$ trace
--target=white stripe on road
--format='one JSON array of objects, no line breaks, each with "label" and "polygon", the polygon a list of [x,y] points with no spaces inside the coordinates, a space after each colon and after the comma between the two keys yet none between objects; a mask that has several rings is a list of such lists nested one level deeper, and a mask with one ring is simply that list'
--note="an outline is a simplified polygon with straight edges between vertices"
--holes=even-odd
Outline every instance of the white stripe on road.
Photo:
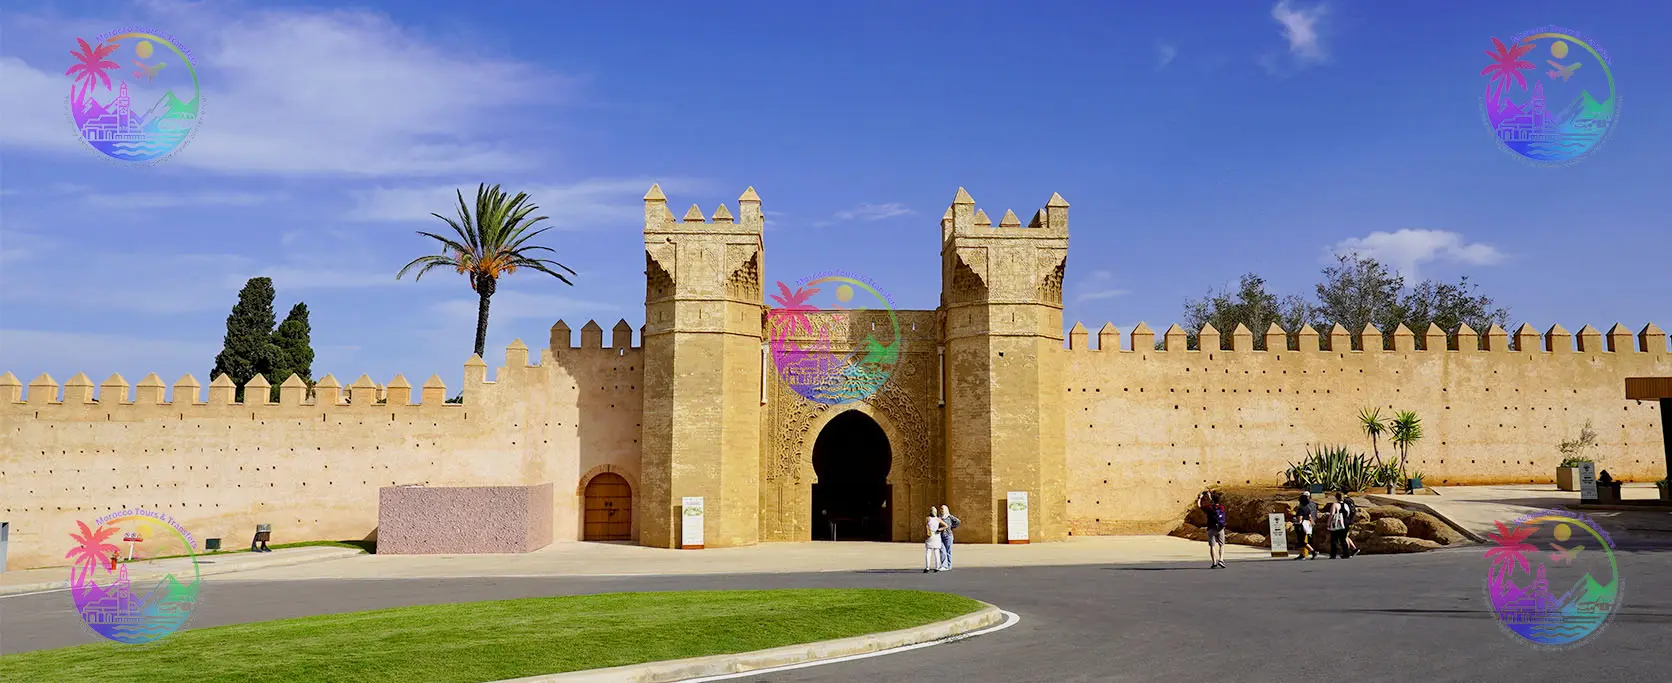
[{"label": "white stripe on road", "polygon": [[680,680],[676,683],[700,683],[758,676],[779,672],[806,668],[899,653],[957,641],[1006,629],[1018,623],[1020,619],[1018,615],[1008,611],[1000,610],[1006,619],[1000,624],[977,631],[947,637],[941,639],[874,652],[761,669],[743,672]]}]

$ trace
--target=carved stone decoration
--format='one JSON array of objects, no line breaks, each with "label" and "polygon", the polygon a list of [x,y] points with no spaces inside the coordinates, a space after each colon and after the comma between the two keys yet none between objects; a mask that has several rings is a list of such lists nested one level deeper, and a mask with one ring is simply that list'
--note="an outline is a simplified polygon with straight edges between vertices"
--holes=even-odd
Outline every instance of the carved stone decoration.
[{"label": "carved stone decoration", "polygon": [[[977,250],[961,250],[955,257],[952,287],[952,297],[955,302],[980,301],[985,299],[987,294],[987,285],[977,268],[985,269],[985,252]],[[981,261],[973,266],[966,262],[966,256]]]},{"label": "carved stone decoration", "polygon": [[1066,256],[1055,250],[1040,254],[1041,269],[1046,271],[1038,289],[1038,296],[1042,302],[1060,305],[1062,301],[1062,288],[1066,265]]},{"label": "carved stone decoration", "polygon": [[801,454],[806,447],[808,439],[817,437],[809,434],[812,425],[822,413],[831,406],[810,401],[799,395],[790,385],[775,375],[769,379],[775,387],[775,395],[771,401],[773,420],[777,435],[774,445],[775,451],[772,465],[765,474],[768,482],[788,481],[800,485],[802,471]]},{"label": "carved stone decoration", "polygon": [[647,301],[661,300],[674,295],[673,278],[654,255],[646,251],[646,267]]},{"label": "carved stone decoration", "polygon": [[871,405],[888,419],[899,433],[894,435],[900,442],[890,444],[903,462],[905,471],[894,477],[896,481],[928,482],[931,478],[931,458],[932,444],[929,427],[914,404],[911,391],[899,382],[889,382],[878,392],[872,396]]},{"label": "carved stone decoration", "polygon": [[751,245],[727,245],[727,265],[735,264],[726,281],[727,295],[732,298],[750,301],[762,301],[759,261],[759,250]]}]

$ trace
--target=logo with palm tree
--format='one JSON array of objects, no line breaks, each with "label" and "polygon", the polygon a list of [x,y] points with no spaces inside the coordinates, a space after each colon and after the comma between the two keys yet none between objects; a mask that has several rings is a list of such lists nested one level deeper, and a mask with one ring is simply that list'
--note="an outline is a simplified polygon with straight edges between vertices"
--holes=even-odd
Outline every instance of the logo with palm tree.
[{"label": "logo with palm tree", "polygon": [[1490,61],[1479,73],[1488,79],[1482,103],[1482,112],[1499,145],[1522,160],[1546,167],[1572,164],[1595,151],[1615,128],[1620,107],[1607,53],[1575,31],[1550,26],[1516,36],[1506,42],[1493,37],[1493,48],[1485,53]]},{"label": "logo with palm tree", "polygon": [[[65,557],[71,561],[70,593],[81,620],[99,636],[118,642],[133,644],[151,642],[175,632],[186,623],[198,603],[201,578],[192,537],[168,515],[140,510],[126,510],[109,518],[96,519],[94,527],[77,520],[78,531],[68,535],[75,543]],[[190,563],[192,582],[186,586],[170,571],[160,578],[130,575],[128,563],[148,556],[179,564]],[[127,559],[123,561],[121,549],[114,541],[129,545]],[[142,553],[136,553],[135,545],[145,546]],[[165,533],[151,534],[157,528]]]},{"label": "logo with palm tree", "polygon": [[77,49],[70,51],[75,61],[64,74],[72,78],[66,104],[81,141],[109,158],[127,162],[157,162],[183,148],[197,128],[202,114],[202,96],[191,54],[172,37],[157,31],[123,31],[91,41],[77,37]]},{"label": "logo with palm tree", "polygon": [[774,304],[768,311],[769,343],[777,372],[799,395],[817,403],[833,405],[865,400],[886,384],[898,362],[902,344],[899,322],[890,299],[869,281],[843,274],[832,274],[800,281],[794,289],[778,281],[779,294],[769,296]]},{"label": "logo with palm tree", "polygon": [[[1541,649],[1561,650],[1575,648],[1597,635],[1618,610],[1621,598],[1619,574],[1610,537],[1601,527],[1582,515],[1560,510],[1546,510],[1524,516],[1507,525],[1496,521],[1497,532],[1487,534],[1494,545],[1484,553],[1490,563],[1486,583],[1487,597],[1500,624],[1507,632]],[[1519,575],[1526,583],[1516,582]]]}]

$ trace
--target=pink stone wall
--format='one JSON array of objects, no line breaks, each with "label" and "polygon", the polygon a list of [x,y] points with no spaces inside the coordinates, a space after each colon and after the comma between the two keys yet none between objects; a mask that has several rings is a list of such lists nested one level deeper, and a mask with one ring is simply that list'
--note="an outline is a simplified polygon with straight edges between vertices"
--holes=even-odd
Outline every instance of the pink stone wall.
[{"label": "pink stone wall", "polygon": [[476,554],[529,552],[551,544],[553,537],[553,484],[545,483],[529,486],[443,487],[400,486],[380,488],[376,553],[381,554]]}]

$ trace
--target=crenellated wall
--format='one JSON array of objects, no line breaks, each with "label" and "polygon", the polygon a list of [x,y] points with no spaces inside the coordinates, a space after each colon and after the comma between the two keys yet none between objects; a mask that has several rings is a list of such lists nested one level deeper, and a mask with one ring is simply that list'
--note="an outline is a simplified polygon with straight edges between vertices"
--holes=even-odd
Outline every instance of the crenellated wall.
[{"label": "crenellated wall", "polygon": [[[1325,340],[1308,326],[1297,337],[1294,350],[1253,351],[1253,334],[1240,324],[1226,340],[1210,326],[1201,331],[1203,351],[1185,350],[1185,332],[1175,325],[1163,335],[1165,350],[1154,350],[1155,333],[1142,324],[1130,334],[1130,350],[1119,350],[1120,330],[1106,324],[1093,351],[1087,328],[1077,323],[1069,333],[1067,398],[1070,526],[1076,534],[1159,532],[1203,488],[1216,485],[1277,484],[1288,463],[1304,457],[1306,446],[1340,444],[1371,451],[1355,417],[1362,407],[1417,411],[1426,436],[1410,451],[1409,468],[1423,473],[1428,484],[1550,482],[1559,458],[1557,442],[1575,436],[1588,419],[1599,436],[1598,466],[1625,480],[1655,480],[1664,475],[1657,405],[1623,398],[1625,377],[1672,374],[1666,334],[1651,323],[1635,336],[1618,324],[1605,335],[1586,325],[1576,337],[1557,325],[1542,335],[1526,325],[1516,332],[1518,351],[1508,351],[1508,333],[1496,327],[1479,337],[1465,327],[1454,341],[1460,351],[1417,350],[1414,335],[1402,326],[1394,332],[1394,350],[1351,351],[1350,337],[1357,336],[1363,349],[1383,349],[1381,334],[1372,327],[1354,336],[1337,326]],[[1276,327],[1267,331],[1269,348],[1288,349],[1287,335]],[[1425,347],[1446,349],[1446,333],[1431,327]],[[1393,451],[1383,438],[1380,451],[1387,458]]]},{"label": "crenellated wall", "polygon": [[283,383],[279,402],[265,402],[267,382],[259,377],[247,384],[246,403],[236,403],[234,383],[223,375],[204,391],[190,374],[168,387],[153,373],[131,388],[119,374],[96,386],[82,373],[59,384],[44,374],[24,386],[9,373],[0,377],[0,512],[11,525],[8,569],[59,564],[75,522],[132,506],[169,513],[200,538],[221,537],[228,548],[245,544],[256,523],[273,524],[274,541],[367,538],[376,531],[378,488],[404,484],[443,486],[512,486],[551,483],[556,487],[552,515],[556,540],[575,540],[581,535],[580,494],[584,475],[607,468],[637,482],[642,349],[631,346],[631,329],[618,322],[609,349],[602,345],[602,330],[594,321],[582,328],[579,348],[571,344],[568,329],[561,321],[552,328],[553,346],[541,351],[540,365],[529,364],[529,350],[519,339],[506,350],[506,363],[489,382],[487,364],[474,356],[465,364],[463,404],[447,404],[448,388],[435,376],[416,389],[398,375],[382,390],[366,375],[344,388],[331,374],[318,379],[311,398],[299,377]]},{"label": "crenellated wall", "polygon": [[[737,218],[722,204],[709,219],[695,206],[676,220],[657,185],[645,199],[646,319],[637,346],[624,319],[606,333],[596,321],[575,331],[559,320],[536,358],[519,339],[492,375],[481,357],[466,362],[462,404],[446,404],[449,389],[435,376],[416,388],[399,375],[383,386],[363,375],[346,387],[329,374],[310,388],[293,376],[271,403],[266,379],[251,381],[243,404],[225,376],[204,387],[189,374],[170,387],[153,374],[131,387],[120,375],[105,380],[0,377],[0,519],[11,523],[8,569],[60,564],[75,522],[132,506],[169,513],[197,536],[242,545],[258,523],[273,524],[274,541],[365,538],[377,532],[379,488],[401,485],[551,487],[553,540],[582,539],[585,485],[603,472],[625,477],[633,493],[631,538],[657,548],[679,545],[683,496],[705,497],[707,546],[810,538],[814,444],[842,412],[858,411],[870,417],[889,440],[892,538],[918,540],[924,506],[947,502],[961,515],[963,542],[1003,541],[1006,493],[1029,491],[1031,541],[1080,534],[1163,532],[1198,490],[1215,485],[1272,483],[1313,444],[1370,448],[1355,419],[1362,407],[1418,411],[1426,434],[1409,461],[1431,483],[1549,482],[1560,457],[1555,446],[1590,421],[1599,436],[1598,465],[1620,479],[1657,480],[1663,471],[1658,405],[1623,398],[1626,377],[1672,376],[1666,333],[1657,327],[1534,331],[1445,331],[1375,330],[1263,330],[1267,351],[1255,351],[1253,331],[1201,329],[1199,351],[1186,350],[1186,332],[1175,325],[1160,336],[1140,323],[1125,351],[1112,324],[1094,334],[1078,323],[1063,335],[1061,289],[1068,262],[1068,203],[1054,194],[1026,226],[1008,210],[996,226],[961,187],[942,218],[942,301],[935,311],[895,311],[904,342],[891,381],[864,401],[827,407],[802,398],[774,371],[763,324],[764,214],[753,187],[739,197]],[[857,349],[881,314],[853,315],[848,329],[813,311],[844,352]]]}]

